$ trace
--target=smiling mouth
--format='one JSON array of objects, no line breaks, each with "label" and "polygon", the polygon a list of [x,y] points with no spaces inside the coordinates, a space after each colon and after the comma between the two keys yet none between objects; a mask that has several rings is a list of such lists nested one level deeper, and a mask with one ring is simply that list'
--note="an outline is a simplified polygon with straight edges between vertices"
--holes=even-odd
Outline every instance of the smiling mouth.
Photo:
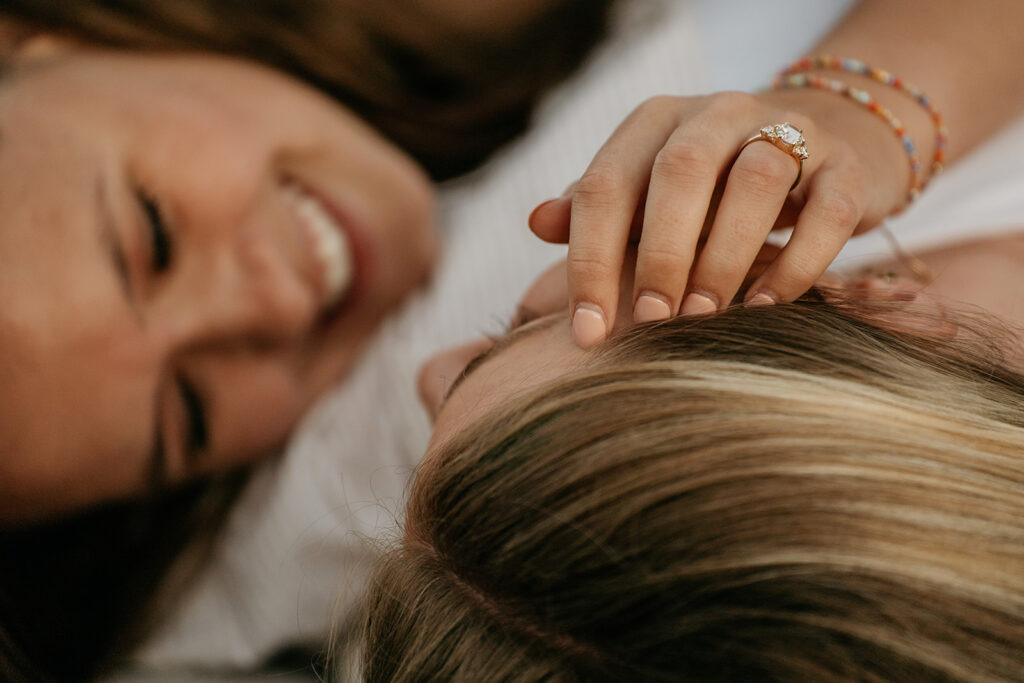
[{"label": "smiling mouth", "polygon": [[350,238],[339,221],[325,204],[295,181],[287,181],[284,187],[297,219],[307,239],[314,264],[314,284],[320,295],[320,310],[326,313],[335,307],[353,287],[355,280],[355,260]]}]

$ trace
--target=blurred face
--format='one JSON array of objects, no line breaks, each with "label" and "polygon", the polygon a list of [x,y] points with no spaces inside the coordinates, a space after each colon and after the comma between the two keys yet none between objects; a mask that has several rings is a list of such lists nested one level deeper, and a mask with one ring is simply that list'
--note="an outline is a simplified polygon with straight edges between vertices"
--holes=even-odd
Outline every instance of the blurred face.
[{"label": "blurred face", "polygon": [[348,369],[384,314],[427,275],[435,251],[431,193],[427,180],[412,162],[343,109],[292,80],[262,68],[219,58],[71,52],[16,67],[0,88],[0,378],[0,518],[22,520],[94,502],[131,495],[252,460],[280,446],[306,407]]}]

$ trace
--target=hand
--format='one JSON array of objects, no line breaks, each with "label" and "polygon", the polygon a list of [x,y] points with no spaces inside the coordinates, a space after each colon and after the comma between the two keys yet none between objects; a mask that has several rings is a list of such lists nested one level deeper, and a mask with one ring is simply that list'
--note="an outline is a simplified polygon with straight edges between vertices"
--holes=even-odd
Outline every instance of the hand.
[{"label": "hand", "polygon": [[[656,97],[645,102],[624,121],[596,155],[581,178],[561,197],[538,206],[530,217],[530,228],[545,241],[569,243],[568,271],[574,338],[584,348],[603,340],[613,326],[624,252],[630,239],[639,240],[633,299],[636,322],[719,311],[733,300],[771,229],[795,226],[791,240],[743,295],[749,305],[791,301],[810,289],[852,235],[875,226],[903,201],[910,179],[909,165],[898,140],[886,124],[861,106],[832,93],[802,90],[759,94],[723,93],[699,97]],[[737,156],[738,148],[763,126],[787,121],[803,132],[809,153],[798,186],[791,188],[799,170],[796,159],[768,142],[752,142]]]}]

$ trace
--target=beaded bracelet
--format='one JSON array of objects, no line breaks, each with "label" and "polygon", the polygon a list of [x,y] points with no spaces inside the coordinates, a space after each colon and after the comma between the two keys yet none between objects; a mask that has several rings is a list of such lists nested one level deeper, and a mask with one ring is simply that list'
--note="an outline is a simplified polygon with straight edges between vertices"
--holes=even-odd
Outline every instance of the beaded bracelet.
[{"label": "beaded bracelet", "polygon": [[905,205],[893,211],[893,215],[899,214],[920,195],[924,185],[924,179],[922,173],[923,166],[913,141],[900,121],[891,111],[877,101],[866,91],[859,89],[837,80],[800,73],[795,73],[776,79],[773,88],[778,89],[800,88],[809,87],[833,92],[845,96],[862,105],[885,121],[897,136],[908,156],[911,169],[911,180]]},{"label": "beaded bracelet", "polygon": [[935,152],[931,169],[933,175],[940,173],[943,167],[948,137],[948,131],[939,112],[932,101],[916,86],[906,82],[887,71],[870,66],[859,60],[851,58],[841,58],[830,55],[816,57],[804,57],[792,63],[779,72],[777,81],[793,74],[806,72],[815,69],[852,72],[868,77],[889,87],[899,90],[912,98],[928,112],[935,126],[936,132]]}]

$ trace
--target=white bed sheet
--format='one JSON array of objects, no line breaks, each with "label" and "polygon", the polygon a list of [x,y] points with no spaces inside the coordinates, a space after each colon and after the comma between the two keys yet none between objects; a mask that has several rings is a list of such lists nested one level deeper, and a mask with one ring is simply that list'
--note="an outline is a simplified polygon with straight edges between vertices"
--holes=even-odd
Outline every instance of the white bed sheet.
[{"label": "white bed sheet", "polygon": [[[192,666],[252,667],[283,645],[321,642],[334,616],[349,610],[375,557],[373,538],[387,537],[394,525],[409,477],[425,447],[430,428],[415,395],[414,380],[419,364],[437,349],[498,329],[533,276],[565,254],[564,249],[540,243],[529,234],[524,223],[534,204],[558,193],[583,170],[595,150],[634,106],[653,94],[683,94],[762,87],[778,66],[803,53],[852,3],[848,0],[779,0],[768,5],[737,0],[638,0],[615,35],[577,77],[547,101],[531,134],[510,147],[483,170],[443,189],[441,206],[445,257],[434,283],[388,321],[355,372],[312,411],[293,438],[285,457],[260,469],[232,516],[226,535],[213,560],[179,608],[138,654],[140,666],[163,669]],[[946,242],[968,233],[997,232],[1024,224],[1024,175],[1015,161],[1024,157],[1024,119],[997,141],[937,180],[923,199],[892,226],[908,249]],[[879,237],[854,240],[840,258],[840,266],[890,253]]]}]

